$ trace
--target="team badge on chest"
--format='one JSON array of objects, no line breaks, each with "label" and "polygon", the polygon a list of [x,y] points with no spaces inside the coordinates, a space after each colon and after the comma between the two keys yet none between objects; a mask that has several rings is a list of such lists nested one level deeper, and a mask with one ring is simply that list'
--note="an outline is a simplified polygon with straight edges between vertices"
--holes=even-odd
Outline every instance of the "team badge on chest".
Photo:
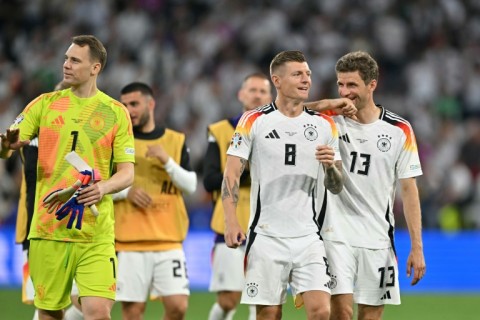
[{"label": "team badge on chest", "polygon": [[304,133],[304,137],[305,136],[307,140],[312,141],[316,140],[318,137],[318,133],[316,130],[316,126],[315,126],[311,124],[307,124],[303,126],[305,127]]},{"label": "team badge on chest", "polygon": [[387,152],[391,147],[391,141],[392,137],[386,134],[383,134],[378,136],[377,147],[380,151],[385,152]]}]

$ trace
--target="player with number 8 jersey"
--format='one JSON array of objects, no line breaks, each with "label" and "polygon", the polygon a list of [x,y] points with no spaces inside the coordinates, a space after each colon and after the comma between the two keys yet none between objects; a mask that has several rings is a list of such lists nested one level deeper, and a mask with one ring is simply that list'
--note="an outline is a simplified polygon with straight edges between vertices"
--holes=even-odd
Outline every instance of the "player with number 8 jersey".
[{"label": "player with number 8 jersey", "polygon": [[298,237],[319,232],[318,220],[320,212],[315,204],[315,194],[318,188],[324,190],[322,182],[317,185],[317,177],[323,175],[322,165],[314,158],[316,146],[321,144],[331,146],[335,151],[335,160],[340,160],[340,154],[338,148],[338,134],[336,126],[331,118],[307,109],[294,118],[287,117],[280,112],[274,102],[263,107],[244,113],[238,124],[227,154],[250,160],[251,190],[251,202],[252,206],[249,224],[250,231],[272,237]]},{"label": "player with number 8 jersey", "polygon": [[[329,319],[330,298],[328,262],[320,234],[318,219],[321,212],[316,202],[319,190],[339,193],[343,188],[342,166],[338,148],[338,135],[335,123],[330,117],[321,115],[304,107],[311,84],[311,71],[304,55],[299,51],[282,51],[274,57],[270,65],[271,80],[277,90],[277,98],[269,105],[244,113],[238,123],[228,150],[222,186],[222,199],[225,216],[225,240],[228,247],[237,248],[242,245],[245,236],[236,215],[239,192],[240,178],[248,162],[251,178],[251,198],[249,226],[245,257],[245,284],[240,303],[256,305],[257,319],[280,319],[282,312],[282,305],[286,300],[288,284],[294,296],[298,294],[298,305],[304,304],[308,319]],[[316,160],[317,153],[320,159]]]}]

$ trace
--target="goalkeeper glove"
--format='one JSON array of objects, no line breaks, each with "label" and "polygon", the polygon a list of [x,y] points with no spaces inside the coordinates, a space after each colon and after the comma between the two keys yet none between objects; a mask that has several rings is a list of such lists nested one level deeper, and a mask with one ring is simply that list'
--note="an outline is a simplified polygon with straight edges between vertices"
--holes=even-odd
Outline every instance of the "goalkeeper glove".
[{"label": "goalkeeper glove", "polygon": [[68,229],[72,229],[73,223],[77,218],[77,222],[75,228],[80,230],[82,226],[83,215],[84,211],[84,205],[78,203],[77,199],[78,191],[73,194],[73,196],[58,209],[55,214],[57,220],[61,220],[65,218],[70,213],[70,217],[66,227]]},{"label": "goalkeeper glove", "polygon": [[43,201],[43,205],[47,208],[47,212],[51,213],[62,204],[68,201],[75,193],[78,190],[82,187],[87,186],[92,178],[93,173],[83,171],[81,172],[78,180],[71,186],[67,188],[58,189],[52,192],[45,197]]},{"label": "goalkeeper glove", "polygon": [[[80,230],[82,226],[83,215],[84,211],[84,205],[77,202],[77,197],[80,190],[88,186],[91,181],[95,181],[94,171],[85,170],[80,172],[80,179],[74,184],[73,189],[77,186],[79,181],[81,185],[61,207],[57,210],[55,214],[57,220],[61,220],[65,218],[70,213],[70,218],[68,222],[66,228],[71,229],[76,218],[77,221],[75,227]],[[98,216],[98,211],[95,205],[91,205],[90,208],[94,216]]]}]

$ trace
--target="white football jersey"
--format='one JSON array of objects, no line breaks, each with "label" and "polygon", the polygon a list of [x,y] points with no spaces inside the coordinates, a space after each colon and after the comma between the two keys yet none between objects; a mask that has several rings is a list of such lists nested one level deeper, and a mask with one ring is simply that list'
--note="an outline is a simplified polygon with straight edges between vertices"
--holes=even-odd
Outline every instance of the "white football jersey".
[{"label": "white football jersey", "polygon": [[[319,232],[318,211],[316,202],[317,183],[319,174],[323,172],[323,167],[315,157],[315,150],[317,145],[328,145],[334,148],[336,161],[341,159],[338,148],[338,133],[333,119],[305,108],[299,116],[293,118],[283,115],[273,102],[266,106],[244,113],[237,126],[230,145],[227,154],[249,160],[251,180],[251,207],[249,225],[249,230],[264,235],[276,237],[297,237]],[[323,178],[318,184],[323,188]]]},{"label": "white football jersey", "polygon": [[388,248],[393,246],[395,220],[394,220],[393,207],[397,180],[421,175],[422,171],[418,154],[414,133],[408,121],[393,113],[381,107],[382,111],[378,120],[369,124],[362,124],[342,116],[333,116],[339,132],[340,151],[342,159],[344,174],[346,178],[343,190],[337,195],[327,194],[326,216],[322,226],[322,237],[329,240],[345,242],[353,246],[375,249]]}]

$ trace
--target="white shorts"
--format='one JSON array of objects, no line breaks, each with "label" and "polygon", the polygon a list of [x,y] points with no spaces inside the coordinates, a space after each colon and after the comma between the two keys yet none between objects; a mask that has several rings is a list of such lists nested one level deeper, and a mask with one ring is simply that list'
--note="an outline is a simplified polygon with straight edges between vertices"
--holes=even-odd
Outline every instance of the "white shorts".
[{"label": "white shorts", "polygon": [[324,246],[318,235],[314,234],[296,238],[276,238],[255,234],[249,235],[247,245],[246,282],[242,294],[241,303],[253,305],[279,305],[286,302],[287,294],[287,285],[289,285],[294,296],[301,293],[314,290],[320,290],[329,293],[330,277],[327,273],[327,259]]},{"label": "white shorts", "polygon": [[183,249],[177,249],[165,251],[126,251],[118,252],[118,269],[116,291],[116,301],[141,302],[146,302],[150,292],[152,300],[161,296],[180,295],[189,295],[189,281],[187,276],[185,255]]},{"label": "white shorts", "polygon": [[324,240],[325,247],[327,252],[332,283],[331,287],[332,295],[341,294],[353,294],[354,302],[358,304],[362,304],[375,306],[388,304],[392,304],[396,305],[400,304],[400,293],[398,277],[398,265],[393,249],[370,249],[355,247],[339,242]]},{"label": "white shorts", "polygon": [[[23,250],[23,261],[22,284],[22,302],[26,304],[33,304],[34,296],[35,296],[35,292],[32,280],[29,272],[28,255],[28,250]],[[71,295],[74,296],[78,296],[78,288],[75,281],[73,281]]]},{"label": "white shorts", "polygon": [[228,248],[225,243],[216,243],[213,250],[212,259],[212,273],[209,289],[211,292],[228,291],[235,291],[240,292],[243,290],[245,283],[244,264],[245,250],[245,246],[242,246],[236,249]]}]

